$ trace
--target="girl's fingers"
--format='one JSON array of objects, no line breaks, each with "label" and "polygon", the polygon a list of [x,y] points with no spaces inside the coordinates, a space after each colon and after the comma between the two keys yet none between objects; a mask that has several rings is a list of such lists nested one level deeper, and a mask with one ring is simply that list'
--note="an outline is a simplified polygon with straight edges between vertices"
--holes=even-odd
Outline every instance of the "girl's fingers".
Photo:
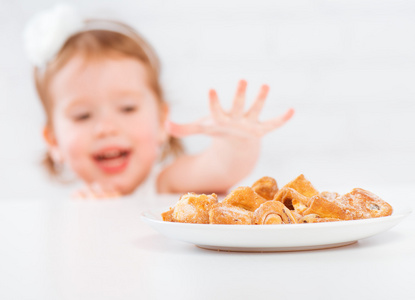
[{"label": "girl's fingers", "polygon": [[209,126],[212,126],[213,124],[212,120],[215,120],[220,123],[227,119],[227,115],[220,104],[216,91],[212,89],[209,92],[209,100],[211,115],[211,117],[206,117],[191,123],[185,124],[180,124],[169,121],[166,122],[165,126],[168,133],[172,136],[179,138],[191,135],[198,134],[207,133],[209,130]]},{"label": "girl's fingers", "polygon": [[119,191],[111,187],[109,187],[106,191],[106,195],[110,198],[117,198],[122,196],[121,193],[117,192]]},{"label": "girl's fingers", "polygon": [[187,124],[179,124],[169,121],[168,121],[166,125],[166,127],[170,135],[171,135],[178,138],[184,137],[190,135],[203,133],[204,131],[203,127],[200,123],[200,121],[195,122]]},{"label": "girl's fingers", "polygon": [[267,96],[269,91],[269,86],[264,84],[261,88],[259,93],[256,99],[246,114],[246,117],[251,120],[258,120],[259,115],[261,112],[265,102]]},{"label": "girl's fingers", "polygon": [[281,116],[275,118],[264,122],[262,124],[262,130],[263,134],[265,134],[280,127],[285,124],[288,120],[290,120],[294,113],[294,109],[292,108],[290,108],[286,113]]},{"label": "girl's fingers", "polygon": [[117,190],[110,186],[105,186],[105,188],[104,189],[103,185],[96,182],[95,182],[91,184],[91,185],[77,191],[72,195],[73,198],[78,199],[100,199],[113,198],[120,197],[121,195]]},{"label": "girl's fingers", "polygon": [[90,187],[90,191],[92,196],[92,198],[100,199],[107,198],[107,196],[102,186],[97,182],[93,182]]},{"label": "girl's fingers", "polygon": [[115,198],[121,196],[121,194],[114,188],[110,185],[104,185],[97,182],[96,182],[91,185],[91,191],[92,193],[94,198],[102,199],[109,198]]},{"label": "girl's fingers", "polygon": [[86,199],[86,196],[84,191],[83,190],[80,190],[76,191],[76,192],[72,194],[72,198],[77,199]]},{"label": "girl's fingers", "polygon": [[209,99],[210,109],[212,116],[213,119],[220,121],[226,118],[226,114],[219,102],[218,96],[215,90],[213,90],[213,89],[209,91]]},{"label": "girl's fingers", "polygon": [[84,188],[86,189],[82,189],[75,192],[72,197],[75,199],[79,199],[84,200],[96,198],[94,194],[90,189],[91,188]]},{"label": "girl's fingers", "polygon": [[230,114],[233,117],[239,118],[243,117],[244,113],[245,97],[247,82],[244,80],[240,80],[238,86],[237,91],[235,96]]}]

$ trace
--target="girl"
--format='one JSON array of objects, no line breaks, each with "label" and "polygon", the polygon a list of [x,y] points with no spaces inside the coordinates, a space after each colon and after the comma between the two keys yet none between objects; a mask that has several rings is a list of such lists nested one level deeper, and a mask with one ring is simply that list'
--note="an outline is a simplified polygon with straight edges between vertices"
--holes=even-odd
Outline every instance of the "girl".
[{"label": "girl", "polygon": [[[181,193],[186,192],[223,193],[252,171],[259,155],[261,137],[286,123],[293,115],[293,108],[280,116],[265,122],[259,122],[258,117],[264,104],[269,88],[263,84],[253,105],[245,112],[244,108],[246,83],[243,79],[238,85],[231,111],[225,111],[220,104],[215,89],[209,91],[210,115],[196,122],[180,125],[169,121],[169,109],[164,97],[159,80],[160,68],[158,58],[149,44],[133,29],[119,22],[96,20],[82,21],[71,7],[59,6],[36,17],[28,25],[25,36],[29,56],[35,65],[34,74],[37,91],[46,114],[46,123],[42,134],[49,150],[44,162],[53,175],[60,175],[64,165],[72,170],[88,187],[78,192],[77,196],[101,198],[130,194],[146,182],[150,182],[158,193]],[[212,145],[198,155],[184,155],[178,138],[194,134],[206,134],[212,137]],[[175,158],[161,168],[155,168],[160,158],[164,159],[171,153]]]}]

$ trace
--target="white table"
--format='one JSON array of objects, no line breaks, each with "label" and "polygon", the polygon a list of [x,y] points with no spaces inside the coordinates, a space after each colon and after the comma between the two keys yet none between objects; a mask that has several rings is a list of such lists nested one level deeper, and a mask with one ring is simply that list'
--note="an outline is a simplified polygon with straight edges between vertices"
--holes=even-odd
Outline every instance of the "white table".
[{"label": "white table", "polygon": [[[155,205],[131,198],[101,201],[74,201],[59,199],[1,199],[0,204],[0,299],[124,299],[353,299],[415,299],[415,219],[413,213],[401,223],[388,231],[349,246],[324,250],[293,252],[265,253],[244,253],[211,251],[198,248],[193,245],[166,238],[144,223],[139,217],[140,212],[156,206],[165,206],[177,202],[178,196],[166,196],[154,199]],[[382,187],[377,193],[392,203],[409,204],[415,200],[414,187]]]}]

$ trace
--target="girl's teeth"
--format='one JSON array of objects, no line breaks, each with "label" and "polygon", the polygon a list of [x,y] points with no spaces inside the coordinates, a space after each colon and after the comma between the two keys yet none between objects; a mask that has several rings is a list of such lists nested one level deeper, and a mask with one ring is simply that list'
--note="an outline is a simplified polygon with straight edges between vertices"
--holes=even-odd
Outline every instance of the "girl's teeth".
[{"label": "girl's teeth", "polygon": [[118,151],[111,151],[113,152],[108,152],[104,154],[105,159],[106,158],[109,158],[116,157],[120,155],[120,152]]},{"label": "girl's teeth", "polygon": [[119,151],[115,150],[115,151],[106,152],[99,155],[97,155],[97,158],[101,160],[108,159],[112,159],[120,157],[123,157],[127,155],[127,152],[125,151]]}]

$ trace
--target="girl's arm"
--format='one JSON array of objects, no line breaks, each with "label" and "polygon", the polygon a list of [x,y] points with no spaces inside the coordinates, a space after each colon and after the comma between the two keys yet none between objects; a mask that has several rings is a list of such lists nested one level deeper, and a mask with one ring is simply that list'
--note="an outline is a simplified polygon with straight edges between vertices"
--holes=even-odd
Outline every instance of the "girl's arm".
[{"label": "girl's arm", "polygon": [[248,111],[244,112],[246,81],[240,80],[231,110],[227,113],[220,105],[218,97],[215,91],[211,90],[209,94],[211,115],[198,121],[185,125],[181,125],[169,122],[167,126],[171,135],[179,137],[195,134],[206,134],[212,137],[212,145],[198,155],[187,155],[180,157],[160,173],[157,184],[159,192],[166,193],[181,193],[185,192],[208,193],[224,193],[239,181],[248,175],[254,168],[259,156],[261,139],[265,134],[283,125],[292,117],[294,110],[290,109],[283,115],[261,123],[258,118],[261,112],[269,90],[267,85],[262,86],[259,94],[251,107]]}]

